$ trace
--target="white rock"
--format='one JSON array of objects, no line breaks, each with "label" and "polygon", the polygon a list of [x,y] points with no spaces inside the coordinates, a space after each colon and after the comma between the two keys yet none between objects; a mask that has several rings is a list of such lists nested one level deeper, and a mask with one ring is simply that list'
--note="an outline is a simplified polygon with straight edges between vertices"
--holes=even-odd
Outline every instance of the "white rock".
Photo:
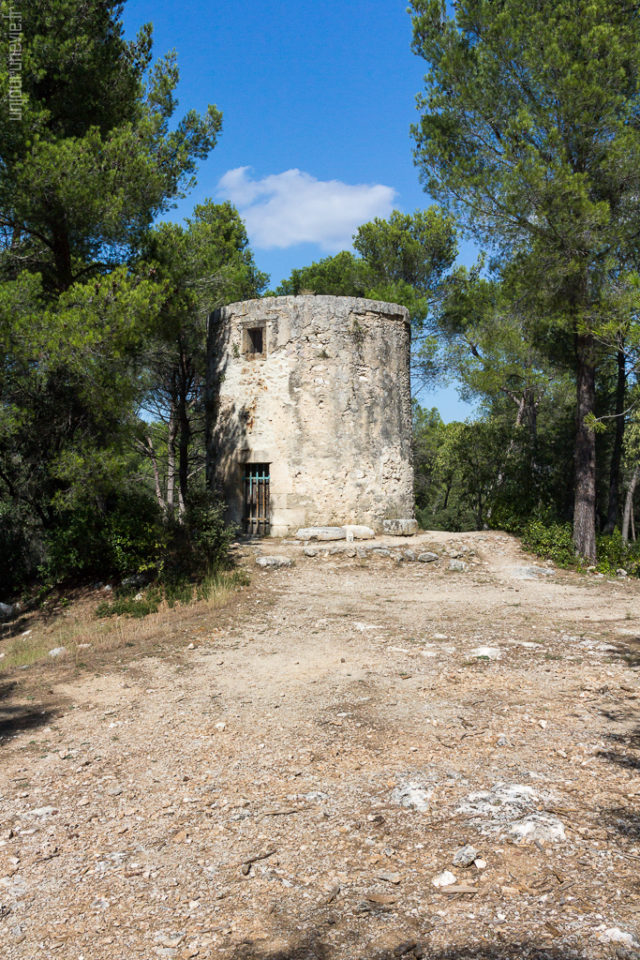
[{"label": "white rock", "polygon": [[512,824],[506,833],[517,842],[528,840],[542,843],[549,842],[562,842],[566,840],[564,825],[556,816],[544,813],[534,813]]},{"label": "white rock", "polygon": [[599,934],[599,938],[602,942],[609,943],[620,943],[630,947],[635,947],[639,945],[632,934],[623,931],[616,927],[612,927],[604,930]]},{"label": "white rock", "polygon": [[538,579],[542,577],[554,575],[555,570],[533,565],[531,566],[513,567],[510,572],[513,577],[519,579]]},{"label": "white rock", "polygon": [[43,817],[50,816],[59,812],[56,807],[50,806],[46,806],[39,808],[35,808],[30,811],[30,814],[34,816]]},{"label": "white rock", "polygon": [[297,540],[316,540],[320,541],[341,540],[346,539],[346,531],[344,527],[325,527],[317,526],[319,527],[299,528],[295,535]]},{"label": "white rock", "polygon": [[432,793],[416,782],[405,782],[393,790],[392,795],[392,800],[404,807],[413,808],[421,812],[426,812],[429,808],[429,800]]},{"label": "white rock", "polygon": [[465,846],[457,850],[453,857],[453,863],[455,866],[468,867],[474,863],[478,856],[478,852],[472,845],[465,845]]},{"label": "white rock", "polygon": [[476,817],[485,817],[508,822],[522,816],[527,808],[531,806],[538,796],[533,789],[527,785],[499,782],[489,791],[480,791],[469,794],[465,801],[459,806],[456,812],[463,813]]},{"label": "white rock", "polygon": [[51,649],[48,654],[50,657],[55,658],[62,656],[67,652],[67,647],[61,646]]},{"label": "white rock", "polygon": [[499,647],[481,646],[470,651],[472,657],[494,660],[500,660],[502,657],[502,652]]},{"label": "white rock", "polygon": [[462,572],[467,569],[467,564],[461,560],[453,559],[449,561],[448,570],[453,571]]},{"label": "white rock", "polygon": [[282,556],[262,556],[256,558],[256,564],[261,567],[266,568],[272,568],[289,567],[293,565],[293,561],[291,558]]},{"label": "white rock", "polygon": [[432,884],[436,887],[445,887],[456,883],[457,879],[453,873],[447,870],[432,879]]},{"label": "white rock", "polygon": [[358,540],[366,540],[375,538],[375,533],[373,529],[364,525],[359,525],[345,524],[342,529],[344,529],[347,540],[353,539]]}]

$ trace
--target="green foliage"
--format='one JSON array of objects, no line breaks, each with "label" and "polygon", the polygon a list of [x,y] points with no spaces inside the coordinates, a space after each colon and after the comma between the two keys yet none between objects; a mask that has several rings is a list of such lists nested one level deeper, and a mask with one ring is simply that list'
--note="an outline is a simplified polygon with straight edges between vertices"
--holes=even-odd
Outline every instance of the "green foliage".
[{"label": "green foliage", "polygon": [[598,536],[598,558],[597,567],[598,571],[610,575],[614,575],[618,569],[624,569],[629,574],[636,577],[640,577],[640,543],[624,543],[620,531],[616,529],[613,534]]},{"label": "green foliage", "polygon": [[311,293],[323,295],[366,297],[373,278],[367,264],[349,252],[343,251],[336,255],[325,258],[306,267],[292,270],[291,276],[276,288],[275,294],[279,296]]},{"label": "green foliage", "polygon": [[218,592],[230,589],[236,589],[250,584],[250,577],[246,570],[239,568],[229,570],[218,569],[203,578],[203,580],[198,584],[196,592],[197,599],[202,600],[206,600]]},{"label": "green foliage", "polygon": [[161,592],[157,589],[147,590],[141,599],[136,599],[132,596],[118,596],[112,602],[102,601],[97,607],[94,615],[98,618],[105,618],[113,616],[127,616],[139,619],[158,611],[162,596]]},{"label": "green foliage", "polygon": [[224,505],[213,501],[206,495],[192,499],[185,517],[179,522],[172,518],[167,521],[168,536],[159,569],[159,579],[166,586],[172,586],[179,589],[187,581],[192,583],[197,579],[201,580],[228,563],[228,553],[235,531],[224,524]]},{"label": "green foliage", "polygon": [[430,302],[456,257],[458,236],[453,218],[436,205],[423,211],[417,210],[411,215],[393,211],[388,220],[377,219],[359,227],[354,237],[354,247],[370,270],[371,280],[367,296],[385,301],[396,302],[407,306],[415,322],[421,322],[427,315]]},{"label": "green foliage", "polygon": [[540,556],[551,560],[560,567],[574,567],[578,563],[573,544],[572,524],[546,523],[540,520],[531,520],[523,526],[521,533],[522,544],[528,549]]},{"label": "green foliage", "polygon": [[66,509],[56,516],[56,525],[48,532],[43,545],[46,559],[40,569],[40,578],[51,584],[61,583],[69,579],[112,578],[119,580],[141,576],[148,581],[156,582],[168,591],[167,598],[179,597],[185,586],[192,592],[194,583],[205,578],[228,564],[228,550],[234,532],[224,525],[222,506],[204,497],[194,502],[182,522],[165,518],[150,492],[143,487],[126,491],[116,488],[102,509],[92,500],[75,503],[74,509]]},{"label": "green foliage", "polygon": [[429,311],[430,303],[457,253],[457,232],[451,217],[438,207],[433,206],[424,211],[416,211],[411,215],[393,211],[388,220],[376,219],[359,227],[354,236],[354,248],[360,256],[344,251],[300,269],[294,269],[289,279],[282,282],[275,291],[277,295],[297,295],[303,293],[364,297],[401,304],[408,308],[417,330]]},{"label": "green foliage", "polygon": [[[90,4],[73,0],[48,0],[31,6],[22,23],[23,68],[21,73],[25,100],[21,118],[12,120],[4,110],[0,124],[0,152],[4,158],[0,175],[0,223],[6,234],[5,263],[7,271],[27,270],[42,273],[46,291],[61,291],[83,276],[123,261],[155,217],[169,206],[171,200],[192,183],[196,160],[206,157],[215,144],[221,125],[221,114],[211,105],[202,118],[193,110],[176,122],[172,119],[177,103],[173,94],[179,78],[173,53],[151,66],[151,26],[145,26],[133,42],[125,42],[121,20],[122,4],[112,1]],[[8,63],[9,30],[0,36],[0,58],[3,65]],[[9,71],[0,70],[0,97],[8,102]],[[10,3],[2,1],[0,11],[6,24]]]},{"label": "green foliage", "polygon": [[572,367],[578,386],[579,407],[576,411],[574,537],[578,554],[595,556],[596,439],[587,418],[594,422],[597,378],[610,353],[630,339],[638,342],[638,327],[628,324],[629,309],[637,316],[638,300],[634,274],[638,253],[635,209],[640,188],[640,128],[635,121],[640,105],[640,39],[637,7],[612,0],[501,0],[457,0],[453,7],[438,0],[413,0],[414,50],[428,62],[425,93],[419,99],[420,120],[413,130],[416,144],[415,156],[426,190],[458,215],[470,233],[493,249],[502,260],[502,272],[519,291],[521,304],[533,319],[538,343]]},{"label": "green foliage", "polygon": [[[574,553],[572,525],[568,523],[554,523],[547,518],[531,519],[523,525],[514,525],[513,531],[521,536],[523,546],[540,556],[553,561],[558,567],[585,570],[586,563]],[[600,535],[597,540],[598,560],[594,566],[597,571],[606,575],[615,575],[619,569],[625,570],[628,574],[636,577],[640,577],[640,543],[625,544],[618,529],[612,535]]]},{"label": "green foliage", "polygon": [[[144,26],[135,41],[124,40],[120,2],[83,3],[78,0],[45,0],[23,17],[22,117],[0,116],[0,341],[0,545],[9,551],[4,589],[16,590],[38,565],[48,583],[76,577],[121,577],[144,572],[151,577],[172,566],[178,537],[170,525],[136,445],[144,433],[137,415],[144,397],[149,397],[149,343],[160,344],[172,376],[185,357],[201,377],[207,311],[230,296],[241,298],[260,290],[267,279],[256,270],[238,213],[227,204],[198,206],[186,229],[164,225],[148,240],[149,224],[192,184],[196,163],[215,147],[222,116],[211,105],[202,117],[194,111],[175,119],[178,73],[174,54],[151,64],[151,26]],[[208,568],[221,555],[211,519],[204,535],[189,533],[188,569]],[[8,102],[8,29],[0,38],[0,95]],[[193,438],[181,410],[181,477],[197,464],[184,454]],[[179,395],[185,405],[193,400],[187,385]],[[6,17],[10,4],[0,0],[0,14]],[[154,253],[154,262],[141,262],[142,253]]]},{"label": "green foliage", "polygon": [[88,500],[75,504],[73,509],[65,509],[56,516],[56,523],[45,537],[44,546],[46,559],[41,568],[42,579],[52,584],[62,582],[70,578],[122,578],[143,573],[153,578],[167,546],[167,537],[157,505],[147,491],[134,489],[126,491],[114,491],[106,504],[100,509],[95,501]]},{"label": "green foliage", "polygon": [[[236,209],[229,203],[217,204],[207,201],[197,206],[185,226],[164,222],[149,232],[144,245],[144,259],[138,268],[154,279],[163,293],[145,351],[146,385],[143,400],[143,408],[155,421],[155,429],[148,429],[139,449],[150,460],[157,475],[156,494],[167,516],[183,510],[191,496],[193,483],[188,479],[204,467],[204,438],[205,424],[204,389],[207,361],[207,337],[209,318],[213,309],[229,302],[259,296],[269,278],[257,270],[244,226]],[[165,456],[161,459],[159,447],[164,449]]]},{"label": "green foliage", "polygon": [[101,618],[116,616],[128,616],[134,618],[141,618],[157,612],[163,600],[171,610],[177,604],[186,605],[196,601],[211,601],[224,602],[232,591],[249,584],[250,580],[247,573],[243,569],[225,570],[219,569],[207,575],[195,585],[186,579],[173,583],[158,584],[141,592],[134,588],[118,588],[112,602],[104,601],[96,607],[95,616]]},{"label": "green foliage", "polygon": [[41,549],[33,519],[27,510],[16,506],[9,502],[0,502],[0,582],[2,586],[2,598],[16,594],[34,575],[42,559]]}]

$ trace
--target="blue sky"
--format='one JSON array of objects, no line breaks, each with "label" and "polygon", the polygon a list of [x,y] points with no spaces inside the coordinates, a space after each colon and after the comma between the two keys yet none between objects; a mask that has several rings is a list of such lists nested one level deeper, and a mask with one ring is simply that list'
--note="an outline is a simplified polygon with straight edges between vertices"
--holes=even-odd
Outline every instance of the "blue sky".
[{"label": "blue sky", "polygon": [[[248,0],[213,4],[198,0],[178,4],[169,0],[127,0],[123,19],[129,36],[148,20],[154,24],[154,52],[157,57],[172,49],[177,52],[180,76],[178,113],[215,103],[224,113],[223,130],[218,146],[199,169],[197,186],[172,214],[172,219],[188,216],[194,205],[208,197],[235,202],[245,220],[258,266],[270,274],[273,287],[295,268],[349,247],[354,228],[376,216],[386,217],[395,208],[410,212],[432,202],[422,191],[413,161],[409,126],[416,119],[415,96],[421,88],[425,64],[411,53],[411,23],[404,0]],[[422,405],[438,406],[445,420],[464,418],[471,408],[459,401],[454,389],[446,389],[421,396]],[[474,255],[464,247],[465,260]]]}]

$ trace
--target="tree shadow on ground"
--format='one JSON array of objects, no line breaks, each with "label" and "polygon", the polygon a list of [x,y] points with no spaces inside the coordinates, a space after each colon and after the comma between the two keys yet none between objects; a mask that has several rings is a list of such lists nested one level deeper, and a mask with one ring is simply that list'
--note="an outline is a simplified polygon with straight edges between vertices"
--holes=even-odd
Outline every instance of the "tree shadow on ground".
[{"label": "tree shadow on ground", "polygon": [[610,654],[613,659],[620,659],[633,669],[640,668],[640,635],[625,637],[624,642],[619,638],[614,640],[611,646],[615,647],[615,650],[610,650]]},{"label": "tree shadow on ground", "polygon": [[630,770],[640,770],[640,726],[628,732],[616,734],[610,734],[606,736],[607,741],[612,745],[610,749],[602,750],[597,753],[598,758],[613,763]]},{"label": "tree shadow on ground", "polygon": [[633,811],[622,806],[616,806],[600,812],[600,819],[604,826],[615,830],[631,843],[637,843],[640,839],[640,810]]},{"label": "tree shadow on ground", "polygon": [[51,722],[56,715],[52,709],[39,704],[11,703],[11,697],[16,687],[16,682],[0,682],[0,739],[9,738],[22,731],[38,728]]},{"label": "tree shadow on ground", "polygon": [[496,943],[489,945],[460,945],[438,950],[431,949],[427,942],[398,941],[398,945],[379,950],[374,947],[353,949],[325,944],[319,931],[299,935],[289,948],[273,950],[263,944],[242,944],[234,954],[234,960],[342,960],[346,955],[356,957],[360,960],[435,960],[578,960],[583,955],[576,951],[551,946],[547,947],[528,941]]}]

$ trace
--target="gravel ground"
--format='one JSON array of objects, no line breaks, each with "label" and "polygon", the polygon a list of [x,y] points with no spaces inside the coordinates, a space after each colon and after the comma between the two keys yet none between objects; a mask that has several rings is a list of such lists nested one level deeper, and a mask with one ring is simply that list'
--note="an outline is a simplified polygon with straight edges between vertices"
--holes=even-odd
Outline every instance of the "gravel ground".
[{"label": "gravel ground", "polygon": [[[640,583],[558,571],[523,554],[514,538],[491,532],[374,541],[390,552],[349,556],[330,545],[309,557],[296,544],[259,544],[240,551],[253,580],[227,608],[207,613],[198,605],[173,611],[171,638],[152,655],[114,659],[87,673],[57,663],[41,668],[53,708],[33,700],[4,673],[0,681],[0,956],[5,960],[129,960],[133,958],[220,958],[224,960],[387,960],[394,957],[461,958],[637,958],[640,954],[640,729],[637,673],[640,662]],[[293,557],[292,567],[258,568],[255,554]],[[432,563],[399,557],[406,550],[438,554]]]}]

